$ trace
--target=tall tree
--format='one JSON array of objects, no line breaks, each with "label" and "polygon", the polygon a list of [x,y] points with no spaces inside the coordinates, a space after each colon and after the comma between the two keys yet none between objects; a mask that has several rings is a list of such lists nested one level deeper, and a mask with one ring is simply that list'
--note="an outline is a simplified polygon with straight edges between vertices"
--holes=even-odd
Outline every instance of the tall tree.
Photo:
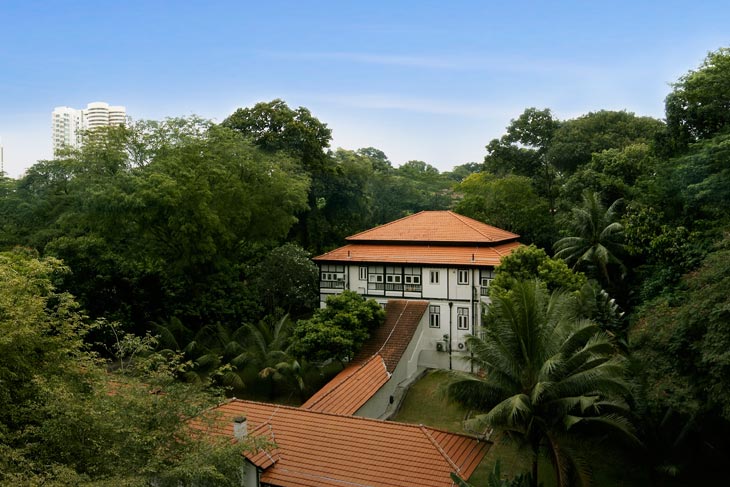
[{"label": "tall tree", "polygon": [[591,112],[580,117],[562,122],[560,126],[555,132],[547,152],[547,158],[558,170],[566,174],[571,174],[581,166],[588,163],[591,159],[592,154],[611,149],[623,149],[632,144],[652,142],[656,135],[665,129],[661,121],[648,117],[640,117],[630,112],[601,110],[596,112]]},{"label": "tall tree", "polygon": [[331,130],[323,123],[313,116],[307,108],[303,107],[292,109],[281,99],[276,99],[269,102],[258,102],[253,108],[240,108],[223,121],[222,125],[236,131],[253,140],[256,146],[270,153],[281,151],[286,152],[300,159],[307,171],[317,172],[327,168],[328,162],[326,150],[331,142]]},{"label": "tall tree", "polygon": [[555,186],[556,173],[546,156],[556,131],[560,127],[560,122],[553,118],[551,111],[547,109],[528,108],[516,119],[511,120],[510,124],[507,128],[507,133],[499,139],[492,140],[487,146],[487,155],[484,161],[485,170],[497,175],[515,174],[532,178],[539,193],[548,200],[550,209],[554,208],[554,199],[556,195]]},{"label": "tall tree", "polygon": [[497,177],[485,172],[472,174],[456,187],[455,191],[464,197],[456,204],[455,210],[459,213],[520,235],[523,242],[546,246],[554,240],[556,231],[553,220],[550,214],[548,201],[537,194],[530,179],[524,176],[510,175]]},{"label": "tall tree", "polygon": [[673,86],[673,90],[665,100],[668,139],[670,152],[683,151],[689,143],[712,137],[730,130],[730,48],[721,48],[708,54],[701,66],[696,70],[692,70],[680,78]]},{"label": "tall tree", "polygon": [[575,443],[570,441],[592,431],[594,426],[602,426],[633,439],[632,427],[626,418],[629,411],[625,399],[630,392],[625,377],[625,359],[616,353],[610,338],[594,322],[574,319],[567,311],[569,296],[558,291],[548,295],[539,281],[525,281],[514,286],[511,294],[496,297],[490,306],[482,337],[470,336],[467,342],[472,355],[469,360],[483,373],[476,375],[458,374],[448,388],[449,396],[458,402],[481,412],[470,422],[479,429],[489,426],[499,428],[528,448],[532,455],[532,486],[538,486],[538,456],[545,452],[554,465],[557,486],[574,485],[574,480],[587,485],[590,475]]}]

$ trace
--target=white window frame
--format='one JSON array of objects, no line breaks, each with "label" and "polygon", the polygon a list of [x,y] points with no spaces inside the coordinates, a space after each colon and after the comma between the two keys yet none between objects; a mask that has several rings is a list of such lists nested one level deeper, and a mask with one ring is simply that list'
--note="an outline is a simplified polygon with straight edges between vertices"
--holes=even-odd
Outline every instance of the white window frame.
[{"label": "white window frame", "polygon": [[429,328],[440,328],[440,305],[429,305]]},{"label": "white window frame", "polygon": [[363,281],[367,281],[368,275],[368,271],[367,267],[359,267],[359,280]]},{"label": "white window frame", "polygon": [[462,330],[469,330],[469,307],[457,307],[457,329]]}]

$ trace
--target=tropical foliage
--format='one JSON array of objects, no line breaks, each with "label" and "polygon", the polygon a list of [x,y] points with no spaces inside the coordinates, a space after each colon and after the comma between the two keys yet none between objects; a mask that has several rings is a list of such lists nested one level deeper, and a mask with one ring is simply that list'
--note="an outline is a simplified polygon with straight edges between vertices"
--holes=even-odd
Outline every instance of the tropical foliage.
[{"label": "tropical foliage", "polygon": [[582,447],[575,440],[598,426],[607,427],[633,439],[633,428],[628,420],[629,408],[626,400],[630,390],[626,377],[626,359],[617,353],[611,339],[594,321],[577,319],[568,311],[569,297],[559,291],[548,294],[538,280],[517,283],[509,295],[496,297],[489,308],[488,321],[481,337],[471,336],[467,343],[472,354],[470,360],[483,375],[457,375],[448,389],[451,398],[481,413],[469,421],[477,428],[494,427],[500,429],[527,447],[532,453],[532,485],[537,486],[539,454],[547,454],[554,466],[557,485],[590,484],[590,469],[580,454]]},{"label": "tropical foliage", "polygon": [[[254,397],[303,398],[323,376],[314,364],[351,358],[378,313],[352,299],[339,317],[316,311],[319,303],[317,269],[308,258],[340,245],[347,235],[423,210],[451,209],[517,233],[528,246],[503,260],[489,291],[494,302],[512,297],[520,280],[540,278],[547,293],[566,288],[573,322],[590,317],[630,358],[639,387],[634,406],[648,457],[660,483],[671,473],[680,482],[695,482],[712,469],[703,461],[728,455],[730,422],[724,406],[728,387],[721,348],[729,333],[723,325],[725,236],[730,228],[730,119],[728,115],[730,51],[725,47],[709,53],[700,66],[678,79],[665,100],[665,121],[621,111],[599,110],[569,119],[558,119],[549,108],[527,108],[506,125],[504,134],[486,143],[486,158],[443,172],[424,161],[410,160],[397,166],[377,147],[330,150],[332,131],[309,110],[274,100],[237,110],[220,125],[195,117],[131,123],[128,127],[90,132],[83,147],[35,164],[16,180],[0,173],[0,251],[4,251],[1,272],[9,284],[3,293],[7,321],[0,337],[0,391],[4,472],[39,471],[5,460],[18,453],[27,462],[53,461],[39,450],[26,455],[18,421],[36,421],[59,414],[72,382],[72,397],[106,398],[93,383],[93,350],[118,374],[134,369],[152,347],[177,361],[168,376],[200,387],[211,382]],[[39,397],[59,398],[54,412],[27,401]],[[69,355],[88,365],[85,375],[65,360]],[[26,283],[19,276],[42,272]]]},{"label": "tropical foliage", "polygon": [[604,207],[597,193],[585,192],[581,206],[572,209],[572,217],[569,221],[571,235],[558,240],[554,245],[556,252],[555,256],[564,260],[575,269],[584,269],[606,284],[611,282],[610,266],[617,269],[621,278],[625,272],[625,268],[620,257],[624,250],[622,239],[623,227],[619,220],[618,208],[621,200],[614,201],[608,208]]}]

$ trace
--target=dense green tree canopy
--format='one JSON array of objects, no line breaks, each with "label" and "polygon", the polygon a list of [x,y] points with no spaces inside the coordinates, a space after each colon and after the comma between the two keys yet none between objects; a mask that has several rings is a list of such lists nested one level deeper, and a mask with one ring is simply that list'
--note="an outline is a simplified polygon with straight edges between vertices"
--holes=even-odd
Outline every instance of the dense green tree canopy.
[{"label": "dense green tree canopy", "polygon": [[548,201],[536,194],[530,179],[524,176],[509,175],[497,178],[487,173],[473,173],[454,189],[464,197],[454,206],[457,212],[486,223],[515,233],[521,236],[521,241],[525,243],[536,243],[542,246],[548,246],[553,240],[554,224],[548,208]]},{"label": "dense green tree canopy", "polygon": [[664,127],[663,123],[658,120],[648,117],[639,117],[630,112],[622,111],[602,111],[592,112],[578,118],[562,122],[560,126],[555,132],[547,153],[548,160],[562,172],[571,173],[591,160],[591,155],[609,149],[623,149],[631,144],[651,142],[654,138]]},{"label": "dense green tree canopy", "polygon": [[490,287],[490,296],[500,295],[508,291],[519,282],[539,279],[549,291],[563,290],[568,291],[577,291],[587,282],[584,273],[575,272],[568,267],[563,260],[550,258],[544,250],[533,245],[519,247],[501,259],[500,264],[496,269],[495,276]]},{"label": "dense green tree canopy", "polygon": [[[240,467],[242,446],[191,435],[185,420],[211,404],[213,397],[175,381],[178,370],[185,367],[173,357],[149,356],[147,360],[134,362],[133,375],[109,374],[83,342],[89,326],[71,295],[56,290],[54,285],[59,273],[68,272],[57,260],[50,258],[38,259],[32,251],[20,250],[0,253],[0,485],[150,485],[178,485],[195,480],[233,486]],[[119,353],[129,348],[117,342]],[[164,394],[150,393],[164,387]]]}]

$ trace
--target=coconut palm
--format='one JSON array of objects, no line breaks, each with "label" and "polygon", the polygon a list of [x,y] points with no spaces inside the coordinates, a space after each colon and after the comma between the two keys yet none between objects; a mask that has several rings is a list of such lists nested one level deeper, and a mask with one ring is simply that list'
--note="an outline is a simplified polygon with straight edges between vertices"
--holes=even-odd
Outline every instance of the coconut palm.
[{"label": "coconut palm", "polygon": [[608,426],[635,439],[627,416],[629,411],[624,399],[628,394],[628,385],[624,378],[626,360],[617,354],[609,336],[592,321],[574,319],[569,304],[570,296],[557,291],[549,295],[540,281],[517,282],[511,293],[495,297],[488,311],[487,323],[481,337],[471,336],[467,340],[477,375],[458,374],[448,388],[449,397],[479,412],[471,421],[471,428],[495,427],[528,448],[532,456],[532,485],[537,486],[539,454],[546,453],[554,465],[558,486],[569,485],[574,479],[585,485],[590,483],[590,473],[575,446],[587,429],[594,431],[593,424]]},{"label": "coconut palm", "polygon": [[244,325],[249,333],[248,348],[249,366],[256,370],[259,378],[267,382],[269,393],[269,398],[273,399],[276,394],[276,385],[286,383],[291,385],[302,395],[305,387],[300,363],[293,359],[290,354],[291,346],[290,335],[291,337],[292,323],[288,313],[276,320],[266,318],[255,325],[248,324]]},{"label": "coconut palm", "polygon": [[584,192],[581,205],[573,210],[570,224],[573,236],[562,238],[554,244],[555,256],[561,258],[574,268],[584,268],[595,273],[597,278],[603,279],[605,283],[610,283],[609,266],[614,265],[620,269],[623,276],[625,268],[619,257],[624,249],[621,239],[623,235],[623,227],[618,220],[618,206],[622,200],[616,200],[606,209],[601,202],[599,194],[594,192]]}]

